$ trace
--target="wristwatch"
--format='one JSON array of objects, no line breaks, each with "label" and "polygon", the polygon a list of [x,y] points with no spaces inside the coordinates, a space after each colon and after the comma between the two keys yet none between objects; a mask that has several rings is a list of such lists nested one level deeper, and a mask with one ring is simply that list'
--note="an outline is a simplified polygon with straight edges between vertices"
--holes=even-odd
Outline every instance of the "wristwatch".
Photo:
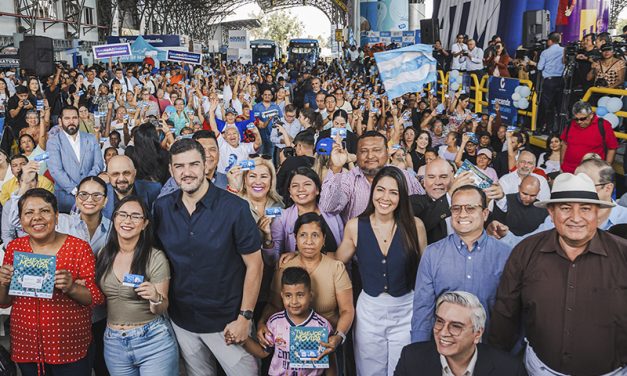
[{"label": "wristwatch", "polygon": [[251,310],[243,310],[238,313],[248,320],[251,320],[253,317],[253,311]]},{"label": "wristwatch", "polygon": [[337,331],[333,334],[336,335],[342,338],[341,345],[343,345],[346,340],[346,334],[345,334],[341,331],[337,330],[339,331]]}]

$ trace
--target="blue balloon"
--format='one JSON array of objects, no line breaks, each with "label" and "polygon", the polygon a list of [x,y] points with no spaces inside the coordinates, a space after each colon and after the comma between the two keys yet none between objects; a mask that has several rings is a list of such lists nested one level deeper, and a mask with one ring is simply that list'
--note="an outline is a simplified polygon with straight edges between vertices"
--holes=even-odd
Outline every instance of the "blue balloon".
[{"label": "blue balloon", "polygon": [[603,117],[609,113],[608,109],[602,106],[598,106],[596,112],[597,116],[602,117]]}]

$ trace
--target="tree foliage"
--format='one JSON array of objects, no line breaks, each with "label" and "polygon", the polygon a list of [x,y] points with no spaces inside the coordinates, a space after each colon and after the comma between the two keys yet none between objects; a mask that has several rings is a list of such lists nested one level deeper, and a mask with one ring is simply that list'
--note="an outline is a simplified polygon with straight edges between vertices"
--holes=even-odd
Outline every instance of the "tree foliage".
[{"label": "tree foliage", "polygon": [[259,28],[251,29],[251,35],[252,39],[269,39],[278,43],[285,52],[290,39],[299,37],[303,34],[304,26],[302,22],[295,16],[290,13],[282,10],[281,10],[264,14],[262,13],[251,16],[261,19],[261,25]]}]

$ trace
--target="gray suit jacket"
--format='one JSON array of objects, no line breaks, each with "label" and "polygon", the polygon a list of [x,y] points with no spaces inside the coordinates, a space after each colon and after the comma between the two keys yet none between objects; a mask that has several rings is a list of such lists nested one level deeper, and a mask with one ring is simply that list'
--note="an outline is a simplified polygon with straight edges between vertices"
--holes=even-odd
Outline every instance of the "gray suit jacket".
[{"label": "gray suit jacket", "polygon": [[47,146],[47,151],[49,155],[48,166],[49,171],[55,182],[55,191],[61,190],[69,195],[82,179],[88,176],[96,176],[103,170],[104,164],[99,144],[94,135],[80,131],[80,161],[77,159],[70,143],[62,129],[58,129],[57,131],[51,130]]}]

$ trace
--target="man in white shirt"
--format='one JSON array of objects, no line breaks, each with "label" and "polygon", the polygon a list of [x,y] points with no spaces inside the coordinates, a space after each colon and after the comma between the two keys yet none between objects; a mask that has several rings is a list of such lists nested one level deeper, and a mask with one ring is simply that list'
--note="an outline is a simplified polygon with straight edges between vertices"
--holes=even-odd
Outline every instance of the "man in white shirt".
[{"label": "man in white shirt", "polygon": [[466,69],[464,60],[463,59],[463,53],[468,51],[468,46],[464,42],[464,35],[462,34],[457,35],[456,43],[452,45],[451,52],[453,56],[451,67],[452,70],[464,71]]},{"label": "man in white shirt", "polygon": [[86,73],[86,78],[84,82],[84,85],[88,88],[91,86],[98,90],[102,82],[97,76],[96,78],[96,73],[94,69],[88,69]]},{"label": "man in white shirt", "polygon": [[505,195],[518,192],[518,188],[523,178],[529,175],[534,176],[540,181],[540,191],[538,194],[537,199],[541,201],[548,200],[550,197],[550,188],[546,179],[542,176],[532,172],[536,165],[536,157],[531,151],[522,150],[516,163],[516,170],[509,173],[501,177],[498,184],[500,184]]},{"label": "man in white shirt", "polygon": [[117,81],[118,82],[120,83],[122,90],[121,88],[122,93],[126,93],[128,90],[132,90],[133,89],[132,82],[127,78],[123,75],[123,71],[122,68],[116,68],[115,70],[114,77],[109,83],[110,88],[114,87],[113,86],[113,83]]},{"label": "man in white shirt", "polygon": [[283,124],[282,126],[289,135],[279,134],[278,128],[273,128],[271,132],[270,139],[274,144],[277,148],[282,149],[286,146],[286,142],[285,137],[288,136],[292,141],[301,130],[302,130],[302,126],[298,119],[296,115],[296,107],[292,104],[288,104],[285,108],[284,117],[280,120]]},{"label": "man in white shirt", "polygon": [[484,75],[484,66],[483,61],[484,53],[482,49],[476,46],[476,41],[473,39],[469,39],[467,45],[469,50],[463,54],[463,57],[467,73],[472,74],[476,74],[479,79]]}]

